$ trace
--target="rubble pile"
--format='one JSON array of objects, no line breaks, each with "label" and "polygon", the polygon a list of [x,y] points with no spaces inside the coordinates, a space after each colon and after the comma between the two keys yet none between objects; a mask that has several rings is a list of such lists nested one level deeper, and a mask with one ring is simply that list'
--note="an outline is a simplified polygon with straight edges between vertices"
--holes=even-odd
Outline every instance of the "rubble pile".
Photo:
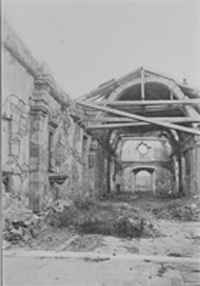
[{"label": "rubble pile", "polygon": [[81,233],[88,234],[96,234],[109,235],[124,238],[128,238],[151,237],[155,237],[160,235],[160,234],[157,228],[150,222],[143,218],[134,219],[129,216],[123,216],[123,215],[115,217],[114,219],[109,219],[109,215],[107,215],[107,219],[105,219],[104,214],[102,217],[101,213],[98,218],[96,216],[95,218],[89,217],[84,218],[82,224],[81,222],[79,226],[79,230]]},{"label": "rubble pile", "polygon": [[179,199],[161,206],[155,207],[152,209],[152,213],[154,214],[156,218],[161,219],[173,220],[188,221],[200,221],[200,203],[197,201],[184,201],[181,199]]},{"label": "rubble pile", "polygon": [[28,242],[31,239],[37,236],[41,228],[42,222],[42,217],[32,213],[31,211],[27,210],[16,210],[14,211],[9,213],[4,219],[3,236],[4,240],[8,241],[13,244],[19,244],[24,242]]},{"label": "rubble pile", "polygon": [[131,238],[135,237],[154,237],[160,235],[160,234],[155,225],[142,215],[141,211],[135,207],[130,207],[126,204],[122,206],[115,205],[111,202],[102,202],[93,201],[86,199],[86,200],[79,198],[75,200],[70,202],[57,201],[53,205],[49,206],[46,212],[46,217],[49,224],[56,227],[70,227],[79,233],[84,234],[95,234],[110,235],[120,237],[127,237]]}]

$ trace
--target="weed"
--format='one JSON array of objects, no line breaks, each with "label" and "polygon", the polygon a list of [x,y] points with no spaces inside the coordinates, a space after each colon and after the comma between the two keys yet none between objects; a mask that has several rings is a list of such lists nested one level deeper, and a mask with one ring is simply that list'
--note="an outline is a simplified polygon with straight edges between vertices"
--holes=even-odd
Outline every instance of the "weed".
[{"label": "weed", "polygon": [[50,224],[56,227],[66,227],[73,226],[76,231],[81,234],[95,234],[110,235],[125,238],[131,238],[146,237],[154,235],[154,230],[152,224],[146,221],[140,214],[137,209],[131,209],[125,206],[122,208],[114,206],[112,202],[98,202],[90,200],[86,200],[78,198],[74,201],[73,206],[66,207],[61,211],[57,212],[54,210],[49,213],[48,220]]}]

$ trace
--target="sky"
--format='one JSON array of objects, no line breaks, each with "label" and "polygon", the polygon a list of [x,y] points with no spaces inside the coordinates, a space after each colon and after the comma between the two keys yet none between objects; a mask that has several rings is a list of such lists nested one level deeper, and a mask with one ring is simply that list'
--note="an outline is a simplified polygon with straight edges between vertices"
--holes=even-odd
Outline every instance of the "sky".
[{"label": "sky", "polygon": [[38,61],[45,61],[62,87],[74,98],[82,95],[96,88],[101,84],[114,78],[116,79],[142,66],[148,67],[170,75],[181,81],[186,78],[189,84],[199,84],[200,72],[200,4],[199,0],[183,1],[178,0],[168,1],[109,1],[60,1],[36,0],[28,1],[12,0],[14,1],[4,0],[3,5],[3,12],[5,16]]}]

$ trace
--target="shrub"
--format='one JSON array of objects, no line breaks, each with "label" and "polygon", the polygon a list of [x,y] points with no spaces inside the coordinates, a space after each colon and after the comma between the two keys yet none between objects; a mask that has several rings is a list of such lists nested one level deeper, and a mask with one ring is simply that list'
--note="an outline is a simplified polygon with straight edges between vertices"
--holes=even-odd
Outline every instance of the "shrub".
[{"label": "shrub", "polygon": [[86,200],[77,198],[72,205],[65,207],[61,210],[57,209],[49,209],[48,216],[48,221],[52,226],[59,227],[66,227],[71,226],[78,232],[82,234],[94,234],[111,235],[119,237],[124,237],[135,238],[145,236],[153,236],[153,228],[148,226],[152,224],[147,224],[146,221],[137,210],[128,208],[115,207],[112,203],[96,202],[88,199]]}]

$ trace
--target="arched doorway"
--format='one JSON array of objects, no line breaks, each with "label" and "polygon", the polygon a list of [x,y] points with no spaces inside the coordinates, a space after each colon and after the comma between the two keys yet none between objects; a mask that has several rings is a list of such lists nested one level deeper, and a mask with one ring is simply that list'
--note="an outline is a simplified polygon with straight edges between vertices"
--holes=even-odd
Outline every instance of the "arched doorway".
[{"label": "arched doorway", "polygon": [[135,190],[135,191],[146,192],[151,191],[152,189],[152,177],[150,172],[149,174],[149,172],[145,170],[143,170],[139,171],[136,175]]},{"label": "arched doorway", "polygon": [[155,169],[152,167],[139,167],[133,169],[134,179],[134,191],[147,191],[155,193],[156,192],[155,181]]}]

